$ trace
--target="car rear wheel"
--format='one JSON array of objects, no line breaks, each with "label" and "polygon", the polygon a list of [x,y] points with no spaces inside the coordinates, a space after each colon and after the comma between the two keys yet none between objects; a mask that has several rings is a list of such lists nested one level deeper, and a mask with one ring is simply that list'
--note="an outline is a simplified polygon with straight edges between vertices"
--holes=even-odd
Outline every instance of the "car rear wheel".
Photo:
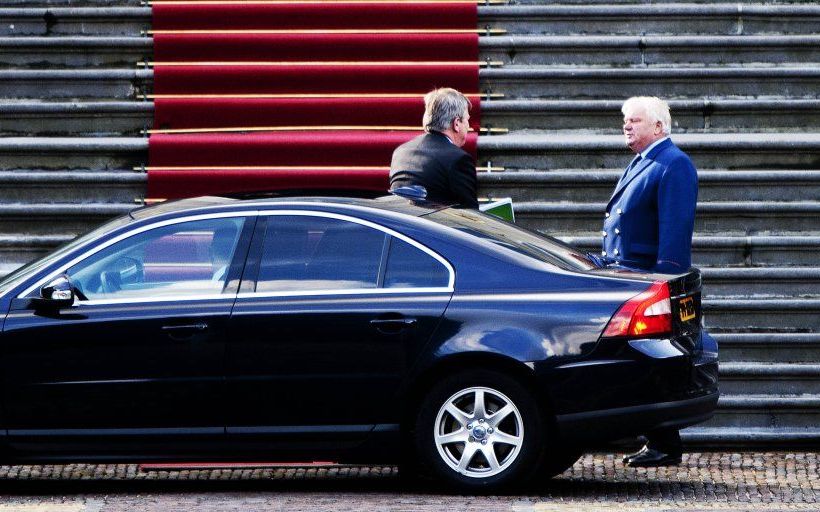
[{"label": "car rear wheel", "polygon": [[497,372],[478,370],[451,376],[432,388],[423,401],[415,429],[415,444],[422,470],[460,488],[469,490],[492,489],[525,482],[531,477],[537,465],[542,445],[541,420],[537,405],[530,392],[513,378]]}]

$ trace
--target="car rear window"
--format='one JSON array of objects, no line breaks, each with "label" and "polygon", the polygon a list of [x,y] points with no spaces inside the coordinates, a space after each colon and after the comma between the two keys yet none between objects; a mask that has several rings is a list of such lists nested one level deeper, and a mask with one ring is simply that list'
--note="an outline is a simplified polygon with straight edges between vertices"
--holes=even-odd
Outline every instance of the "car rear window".
[{"label": "car rear window", "polygon": [[570,270],[591,270],[599,266],[585,253],[556,239],[504,221],[496,217],[473,210],[448,208],[428,214],[425,218],[474,236],[563,269]]}]

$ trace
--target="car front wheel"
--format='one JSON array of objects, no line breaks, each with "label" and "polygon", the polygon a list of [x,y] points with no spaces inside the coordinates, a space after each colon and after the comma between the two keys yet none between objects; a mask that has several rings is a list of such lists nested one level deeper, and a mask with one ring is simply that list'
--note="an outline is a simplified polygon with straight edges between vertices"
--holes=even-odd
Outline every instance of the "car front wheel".
[{"label": "car front wheel", "polygon": [[504,374],[490,371],[477,370],[451,376],[432,388],[424,400],[415,427],[415,444],[420,463],[427,473],[467,490],[492,489],[523,483],[531,477],[538,463],[543,438],[541,420],[537,405],[530,392],[516,380]]}]

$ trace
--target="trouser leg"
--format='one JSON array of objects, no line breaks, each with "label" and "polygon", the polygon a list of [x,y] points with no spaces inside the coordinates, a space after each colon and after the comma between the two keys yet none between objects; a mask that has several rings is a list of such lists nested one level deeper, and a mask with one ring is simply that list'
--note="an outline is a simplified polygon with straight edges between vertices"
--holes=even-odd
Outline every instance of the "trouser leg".
[{"label": "trouser leg", "polygon": [[647,446],[652,449],[671,455],[680,455],[682,452],[682,445],[679,430],[675,429],[657,429],[646,434],[647,442]]}]

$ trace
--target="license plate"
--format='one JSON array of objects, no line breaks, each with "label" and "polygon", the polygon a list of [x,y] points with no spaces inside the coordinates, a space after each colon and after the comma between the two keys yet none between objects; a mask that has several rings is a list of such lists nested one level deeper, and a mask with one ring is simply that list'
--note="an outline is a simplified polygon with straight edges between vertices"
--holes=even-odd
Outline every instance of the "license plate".
[{"label": "license plate", "polygon": [[695,309],[694,302],[692,297],[686,297],[679,300],[679,316],[681,321],[684,322],[694,319],[696,315]]}]

